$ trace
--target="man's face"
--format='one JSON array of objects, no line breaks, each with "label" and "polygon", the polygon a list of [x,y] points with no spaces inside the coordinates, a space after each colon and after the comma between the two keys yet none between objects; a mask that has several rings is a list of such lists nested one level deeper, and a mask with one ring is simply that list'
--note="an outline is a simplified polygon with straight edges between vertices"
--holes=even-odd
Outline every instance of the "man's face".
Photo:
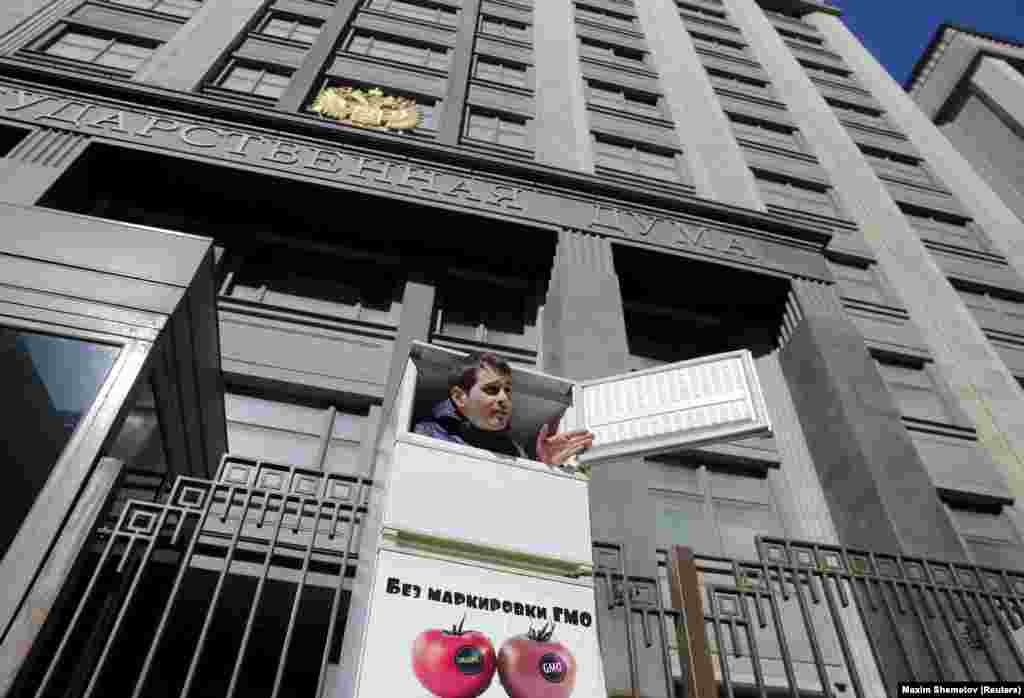
[{"label": "man's face", "polygon": [[478,370],[477,381],[468,393],[460,387],[452,388],[452,399],[458,409],[473,425],[482,430],[493,431],[500,431],[508,428],[512,410],[511,393],[511,376],[497,372],[485,366]]}]

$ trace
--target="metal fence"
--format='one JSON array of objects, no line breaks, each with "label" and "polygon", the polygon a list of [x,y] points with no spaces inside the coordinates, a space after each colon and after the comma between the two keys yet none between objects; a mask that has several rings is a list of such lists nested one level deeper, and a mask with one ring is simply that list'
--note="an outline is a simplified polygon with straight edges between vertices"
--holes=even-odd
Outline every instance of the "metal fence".
[{"label": "metal fence", "polygon": [[[369,480],[226,456],[215,481],[179,477],[172,486],[143,474],[131,474],[113,500],[114,513],[94,531],[83,573],[67,582],[10,695],[44,697],[149,697],[320,696],[338,663]],[[1024,680],[1024,573],[775,538],[757,538],[757,561],[702,556],[683,546],[658,551],[661,574],[653,578],[631,575],[622,546],[607,542],[594,543],[595,594],[598,605],[609,611],[598,627],[607,662],[628,662],[629,696],[684,698],[797,696],[860,697],[894,695],[898,680]],[[653,661],[670,670],[650,671]]]},{"label": "metal fence", "polygon": [[317,696],[338,659],[348,597],[346,578],[354,575],[361,518],[370,481],[226,456],[214,482],[180,476],[164,502],[131,500],[122,503],[115,523],[108,522],[95,532],[90,571],[65,589],[65,613],[51,616],[14,688],[13,695],[66,697],[261,696]]}]

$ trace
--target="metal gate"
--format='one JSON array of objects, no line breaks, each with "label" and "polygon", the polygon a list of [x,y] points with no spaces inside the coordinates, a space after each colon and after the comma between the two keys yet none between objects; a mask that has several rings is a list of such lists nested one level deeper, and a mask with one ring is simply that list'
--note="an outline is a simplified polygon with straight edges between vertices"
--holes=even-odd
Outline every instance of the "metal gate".
[{"label": "metal gate", "polygon": [[64,613],[51,615],[11,695],[67,697],[260,696],[317,696],[337,662],[347,606],[347,578],[354,576],[360,527],[369,480],[226,456],[214,481],[179,476],[163,503],[132,500],[118,503],[116,514],[100,525],[86,554],[93,558],[87,573],[64,589]]},{"label": "metal gate", "polygon": [[[215,481],[181,477],[163,493],[160,480],[137,475],[121,484],[121,498],[93,533],[84,572],[67,583],[9,695],[42,697],[148,697],[321,696],[337,670],[350,584],[357,568],[359,533],[371,480],[225,456]],[[1024,680],[1024,573],[863,551],[779,538],[757,538],[758,561],[702,556],[685,547],[658,551],[661,574],[654,579],[631,576],[620,545],[594,543],[596,602],[622,615],[633,698],[641,698],[642,658],[656,655],[673,671],[657,694],[675,698],[710,698],[714,696],[880,696],[895,693],[895,682],[913,680]],[[124,500],[148,491],[164,501]]]}]

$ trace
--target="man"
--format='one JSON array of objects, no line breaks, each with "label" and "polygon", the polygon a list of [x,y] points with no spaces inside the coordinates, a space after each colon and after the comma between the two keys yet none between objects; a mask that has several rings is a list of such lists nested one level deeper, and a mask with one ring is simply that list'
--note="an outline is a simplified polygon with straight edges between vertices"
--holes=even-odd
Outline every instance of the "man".
[{"label": "man", "polygon": [[[449,376],[449,398],[435,406],[431,418],[417,423],[414,432],[456,443],[461,443],[507,455],[529,458],[524,449],[509,436],[512,408],[512,375],[508,363],[493,354],[486,353],[471,357]],[[542,425],[535,442],[535,459],[550,465],[564,466],[573,457],[593,444],[594,435],[584,429],[549,436],[549,432],[558,427],[556,423]]]}]

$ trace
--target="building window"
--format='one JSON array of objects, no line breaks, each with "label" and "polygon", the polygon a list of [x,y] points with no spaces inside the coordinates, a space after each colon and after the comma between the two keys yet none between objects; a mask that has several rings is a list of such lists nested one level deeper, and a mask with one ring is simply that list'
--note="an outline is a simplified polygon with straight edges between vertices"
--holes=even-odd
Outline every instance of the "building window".
[{"label": "building window", "polygon": [[269,247],[231,261],[231,270],[222,287],[222,295],[238,300],[340,319],[393,326],[397,325],[401,307],[401,294],[404,282],[400,268],[390,266],[380,261],[362,257],[347,257],[279,247]]},{"label": "building window", "polygon": [[877,173],[883,176],[889,175],[930,185],[935,185],[933,180],[923,165],[923,161],[919,158],[904,154],[864,145],[859,145],[859,147]]},{"label": "building window", "polygon": [[615,44],[608,43],[585,37],[580,37],[581,55],[595,59],[613,62],[625,61],[640,66],[645,66],[646,56],[645,51]]},{"label": "building window", "polygon": [[428,0],[370,0],[369,8],[409,18],[450,26],[457,26],[458,16],[458,8],[442,3],[435,3]]},{"label": "building window", "polygon": [[577,19],[593,22],[600,25],[613,27],[619,29],[636,31],[636,20],[634,16],[602,7],[576,2],[575,6]]},{"label": "building window", "polygon": [[350,39],[347,50],[353,53],[362,55],[440,70],[448,70],[450,57],[448,48],[436,45],[418,42],[411,39],[357,32]]},{"label": "building window", "polygon": [[290,74],[281,69],[234,62],[228,66],[216,84],[224,89],[257,97],[270,100],[275,100],[281,97],[290,82]]},{"label": "building window", "polygon": [[860,267],[828,260],[828,266],[835,277],[840,295],[844,298],[851,298],[880,305],[893,305],[886,295],[886,285],[875,265]]},{"label": "building window", "polygon": [[528,119],[524,117],[512,116],[475,109],[471,109],[466,120],[464,137],[468,140],[473,140],[501,146],[519,149],[530,149],[530,144]]},{"label": "building window", "polygon": [[68,28],[60,36],[43,50],[49,55],[98,66],[102,66],[128,72],[134,72],[152,55],[157,45],[155,42],[146,43],[141,39],[134,38],[130,40],[121,37],[98,33],[88,32]]},{"label": "building window", "polygon": [[739,74],[712,68],[705,68],[713,85],[723,85],[727,87],[734,87],[738,85],[746,87],[754,87],[762,90],[767,88],[769,83],[763,80]]},{"label": "building window", "polygon": [[700,555],[722,556],[750,560],[758,559],[755,536],[784,536],[784,529],[775,496],[766,472],[754,473],[672,457],[649,459],[651,476],[650,494],[656,511],[656,546],[667,548],[676,545],[687,545]]},{"label": "building window", "polygon": [[798,131],[792,126],[767,121],[738,114],[728,113],[727,115],[731,122],[734,134],[738,138],[744,138],[755,142],[768,144],[800,152],[804,151],[803,145],[798,136]]},{"label": "building window", "polygon": [[723,11],[714,10],[697,5],[685,2],[676,2],[677,6],[681,10],[700,14],[718,19],[727,19],[727,13]]},{"label": "building window", "polygon": [[911,226],[922,238],[943,244],[983,252],[990,251],[985,237],[973,222],[960,218],[949,216],[936,212],[900,204],[900,207]]},{"label": "building window", "polygon": [[976,564],[1001,568],[1020,569],[1024,564],[1024,549],[1018,533],[1001,505],[985,506],[973,505],[960,502],[948,501],[946,505],[955,527],[962,537]]},{"label": "building window", "polygon": [[943,385],[934,372],[934,368],[931,364],[911,363],[897,363],[887,360],[876,360],[879,371],[900,410],[902,416],[911,420],[966,426],[967,422],[955,405],[951,394],[946,394]]},{"label": "building window", "polygon": [[227,419],[228,450],[230,454],[330,472],[355,474],[359,472],[359,450],[365,419],[365,415],[336,408],[332,410],[309,402],[290,397],[247,391],[243,388],[231,387],[225,394],[225,411]]},{"label": "building window", "polygon": [[743,51],[747,45],[741,41],[730,40],[717,36],[690,30],[689,32],[693,40],[699,45],[704,45],[711,48],[724,48],[733,51]]},{"label": "building window", "polygon": [[116,4],[148,10],[177,17],[188,18],[192,17],[201,5],[201,0],[110,0]]},{"label": "building window", "polygon": [[523,279],[501,277],[482,271],[466,269],[450,269],[447,276],[439,282],[439,298],[434,333],[446,338],[531,351],[536,351],[537,335],[536,331],[539,302],[539,291]]},{"label": "building window", "polygon": [[301,20],[294,17],[277,14],[270,14],[258,32],[265,35],[309,45],[313,44],[321,31],[321,24],[307,20]]},{"label": "building window", "polygon": [[586,81],[587,89],[587,97],[591,105],[607,107],[617,111],[623,109],[640,112],[660,118],[664,118],[664,113],[660,107],[661,99],[660,95],[630,89],[616,85],[593,80]]},{"label": "building window", "polygon": [[779,34],[786,39],[789,40],[812,46],[822,46],[824,42],[822,38],[809,35],[789,30],[776,25],[776,29]]},{"label": "building window", "polygon": [[818,215],[834,217],[840,214],[831,194],[830,188],[822,184],[801,181],[772,173],[764,173],[755,171],[761,197],[766,204]]},{"label": "building window", "polygon": [[968,290],[957,288],[958,292],[966,305],[982,328],[1024,336],[1024,302],[998,296],[989,291],[983,290]]},{"label": "building window", "polygon": [[809,75],[817,75],[825,79],[833,79],[838,78],[850,82],[855,82],[850,71],[836,66],[820,64],[804,60],[797,60]]},{"label": "building window", "polygon": [[682,181],[677,152],[668,149],[595,134],[595,162],[597,166],[641,176],[676,182]]},{"label": "building window", "polygon": [[10,476],[5,481],[0,498],[4,513],[0,528],[0,557],[5,554],[80,421],[88,414],[115,364],[120,352],[119,347],[0,326],[0,383],[15,396],[17,407],[8,411],[7,416],[0,424],[0,441],[3,445],[3,462]]},{"label": "building window", "polygon": [[527,42],[531,40],[530,31],[530,25],[510,19],[494,16],[482,15],[481,18],[480,28],[481,32],[492,35],[514,40]]},{"label": "building window", "polygon": [[515,87],[527,87],[527,66],[522,64],[502,60],[490,57],[477,57],[475,62],[474,77]]}]

